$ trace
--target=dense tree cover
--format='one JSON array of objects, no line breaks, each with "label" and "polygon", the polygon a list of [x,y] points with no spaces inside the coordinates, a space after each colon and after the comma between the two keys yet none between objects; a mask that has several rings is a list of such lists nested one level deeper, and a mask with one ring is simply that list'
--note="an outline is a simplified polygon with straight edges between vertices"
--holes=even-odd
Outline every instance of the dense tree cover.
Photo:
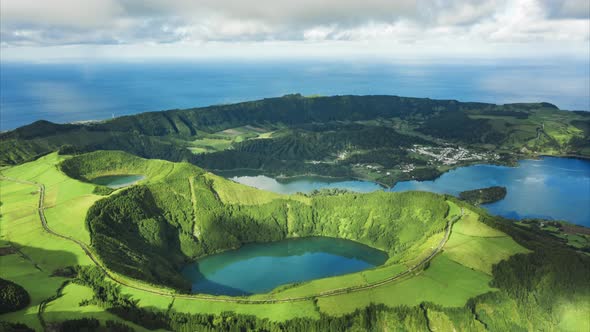
[{"label": "dense tree cover", "polygon": [[531,254],[518,254],[505,261],[501,262],[495,266],[493,271],[495,278],[492,284],[495,287],[501,288],[511,297],[525,306],[529,301],[533,301],[532,305],[539,306],[546,311],[550,311],[554,304],[555,298],[568,299],[575,296],[590,296],[589,284],[590,280],[590,260],[588,256],[576,254],[559,246],[540,246]]},{"label": "dense tree cover", "polygon": [[435,110],[452,110],[493,107],[496,105],[479,103],[462,103],[451,100],[437,100],[391,96],[342,96],[311,98],[306,98],[299,95],[290,95],[279,98],[271,98],[255,101],[185,110],[175,110],[164,112],[143,113],[139,115],[117,118],[100,127],[102,129],[121,131],[136,131],[149,135],[160,136],[168,134],[188,134],[200,130],[223,129],[235,127],[253,123],[282,123],[288,125],[296,125],[308,123],[350,120],[352,121],[373,119],[380,117],[388,118],[393,116],[406,117],[423,117]]},{"label": "dense tree cover", "polygon": [[17,311],[26,307],[30,302],[30,297],[27,291],[21,286],[11,281],[0,278],[0,314]]},{"label": "dense tree cover", "polygon": [[80,318],[82,319],[65,320],[65,321],[50,323],[48,325],[48,330],[58,332],[70,332],[74,331],[79,332],[133,332],[134,329],[126,325],[116,321],[108,320],[105,323],[103,327],[99,320],[94,318]]},{"label": "dense tree cover", "polygon": [[505,331],[558,330],[557,326],[566,318],[561,316],[560,306],[564,304],[584,303],[590,299],[590,257],[574,252],[545,234],[533,232],[520,228],[509,220],[483,215],[485,223],[509,233],[518,241],[533,251],[529,254],[518,254],[494,266],[492,285],[499,290],[471,298],[464,307],[448,308],[424,302],[414,307],[401,306],[392,308],[381,305],[371,305],[353,313],[338,317],[321,314],[319,319],[300,318],[281,322],[274,322],[252,316],[226,312],[219,315],[179,313],[173,310],[163,311],[141,308],[132,300],[121,301],[118,288],[113,286],[97,268],[80,269],[82,274],[90,274],[94,277],[82,277],[84,284],[93,287],[96,297],[102,299],[98,303],[120,317],[149,329],[164,329],[176,331],[389,331],[435,331]]},{"label": "dense tree cover", "polygon": [[[232,149],[223,151],[199,155],[192,158],[193,163],[206,168],[223,170],[241,168],[262,169],[269,173],[276,174],[303,174],[310,173],[337,176],[352,176],[349,166],[358,163],[376,163],[390,168],[403,163],[425,164],[424,161],[409,157],[405,149],[415,144],[425,144],[429,142],[419,137],[400,134],[392,128],[372,125],[348,124],[313,124],[273,133],[272,138],[265,139],[247,140],[237,144]],[[310,163],[304,161],[330,161],[336,159],[341,152],[355,153],[337,163]]]},{"label": "dense tree cover", "polygon": [[274,241],[290,237],[322,235],[350,239],[382,249],[392,254],[398,253],[416,241],[443,229],[445,225],[444,220],[448,207],[442,198],[430,193],[408,193],[400,194],[380,192],[366,195],[356,194],[344,194],[336,196],[313,196],[311,205],[287,199],[279,199],[265,204],[251,205],[223,204],[217,197],[208,180],[202,177],[197,177],[192,180],[194,184],[194,194],[197,198],[197,209],[191,207],[191,195],[187,180],[175,182],[169,181],[163,185],[136,186],[98,202],[89,210],[87,218],[93,245],[107,266],[115,271],[155,283],[163,283],[184,290],[189,288],[177,272],[182,263],[199,256],[237,247],[245,243]]},{"label": "dense tree cover", "polygon": [[[78,269],[83,276],[76,278],[75,282],[91,287],[95,291],[94,303],[99,305],[123,319],[134,323],[151,330],[160,329],[176,331],[308,331],[383,330],[387,329],[412,331],[425,329],[427,325],[424,309],[420,307],[403,307],[390,308],[380,305],[372,305],[366,308],[341,317],[333,317],[321,314],[319,319],[300,318],[281,322],[276,322],[254,316],[238,314],[231,312],[224,312],[219,315],[209,314],[190,314],[177,312],[171,308],[167,311],[144,308],[138,306],[138,302],[120,294],[120,289],[109,282],[101,271],[94,267]],[[98,321],[90,319],[66,321],[55,325],[76,327],[77,329],[86,328],[91,331],[102,331]],[[119,331],[126,331],[119,323]]]},{"label": "dense tree cover", "polygon": [[67,278],[71,278],[77,275],[78,272],[74,266],[68,266],[61,268],[57,269],[52,272],[51,276],[55,276]]},{"label": "dense tree cover", "polygon": [[[144,269],[151,274],[136,276],[145,280],[169,278],[166,283],[173,283],[175,277],[142,265],[151,259],[183,260],[252,241],[268,241],[297,235],[301,236],[321,234],[352,239],[388,250],[391,254],[418,240],[424,235],[441,229],[440,217],[447,214],[445,199],[478,212],[483,222],[508,234],[522,245],[530,249],[532,253],[516,255],[494,266],[492,285],[499,290],[470,299],[464,307],[446,308],[427,303],[412,307],[396,307],[372,306],[338,318],[321,314],[319,319],[295,319],[283,322],[274,322],[252,316],[230,313],[216,315],[179,313],[174,310],[157,310],[140,307],[137,300],[125,294],[96,267],[77,268],[75,282],[92,288],[95,296],[80,305],[95,304],[124,319],[150,329],[185,331],[248,330],[256,331],[435,330],[486,330],[494,331],[555,330],[562,319],[562,306],[582,304],[590,298],[590,258],[567,248],[562,242],[540,231],[521,227],[513,221],[491,216],[481,209],[452,197],[417,192],[401,194],[379,192],[367,195],[343,192],[295,197],[282,196],[256,204],[241,204],[224,201],[224,190],[241,190],[240,185],[212,176],[189,164],[176,164],[172,167],[163,167],[169,163],[142,159],[121,153],[98,152],[74,157],[68,160],[70,173],[85,177],[89,174],[99,174],[100,168],[92,163],[97,163],[110,172],[125,167],[127,171],[137,167],[155,177],[156,169],[167,174],[157,181],[123,190],[100,201],[100,205],[88,217],[93,243],[105,263],[121,271],[122,267],[134,271]],[[122,162],[118,165],[104,162],[117,156]],[[103,236],[113,238],[110,242],[101,242]],[[249,188],[249,196],[259,192]],[[144,246],[137,252],[136,245]]]},{"label": "dense tree cover", "polygon": [[[95,267],[78,268],[79,276],[73,281],[90,287],[94,290],[95,295],[91,302],[105,308],[110,312],[126,320],[152,330],[161,329],[176,331],[307,331],[383,330],[387,329],[412,331],[426,329],[427,322],[423,308],[419,307],[406,307],[388,308],[382,305],[372,305],[362,310],[340,317],[333,317],[322,314],[318,320],[314,319],[299,318],[283,322],[275,322],[253,316],[226,312],[219,315],[207,314],[190,314],[177,312],[172,309],[164,311],[138,307],[138,303],[121,294],[120,289],[107,279],[103,273]],[[78,330],[85,328],[91,331],[102,331],[98,321],[91,319],[67,321],[55,324],[56,327],[72,327]],[[126,331],[122,326],[118,331]],[[84,301],[81,305],[87,305]]]},{"label": "dense tree cover", "polygon": [[[317,175],[371,179],[387,185],[409,179],[428,180],[440,175],[439,164],[428,165],[427,160],[407,151],[408,147],[415,144],[433,146],[448,141],[483,152],[493,148],[512,152],[502,157],[501,162],[509,162],[521,154],[569,154],[590,156],[589,136],[578,131],[588,123],[584,117],[573,112],[561,112],[554,106],[546,103],[501,105],[387,96],[343,96],[308,98],[298,95],[291,95],[278,98],[193,109],[145,113],[92,123],[61,125],[41,121],[0,135],[3,143],[0,147],[0,165],[20,163],[59,149],[61,153],[77,154],[97,150],[122,150],[142,157],[178,161],[186,161],[209,170],[256,169],[271,175]],[[229,139],[219,131],[252,126],[264,128],[274,132],[260,140],[253,132],[241,134],[239,140]],[[211,149],[199,147],[204,140],[220,136],[224,144]],[[383,173],[368,171],[362,168],[366,163],[387,169]],[[397,171],[403,164],[413,164],[411,174]],[[564,128],[544,131],[545,122],[549,128]]]},{"label": "dense tree cover", "polygon": [[347,189],[337,188],[324,188],[320,189],[315,189],[308,193],[297,193],[300,195],[308,196],[308,197],[321,195],[330,196],[336,196],[346,194],[350,194],[355,193],[352,191]]},{"label": "dense tree cover", "polygon": [[16,323],[0,321],[0,331],[9,332],[33,332],[35,331],[26,325],[21,323]]},{"label": "dense tree cover", "polygon": [[[309,99],[296,95],[253,102],[198,109],[148,113],[90,125],[59,125],[42,122],[1,135],[1,164],[17,163],[62,147],[62,152],[75,154],[100,149],[121,149],[145,157],[187,161],[212,168],[258,168],[292,173],[348,174],[350,163],[314,164],[305,162],[305,158],[319,159],[352,148],[358,149],[349,163],[377,162],[389,165],[411,161],[400,147],[406,147],[419,140],[387,127],[349,122],[396,117],[403,119],[425,134],[467,144],[502,143],[514,124],[467,116],[472,114],[527,119],[539,108],[555,108],[545,104],[496,105],[381,96],[369,97],[334,97]],[[87,220],[94,248],[110,269],[138,278],[187,290],[189,285],[175,273],[185,261],[250,242],[272,241],[295,236],[326,235],[351,239],[396,253],[442,229],[447,207],[441,197],[429,194],[406,195],[381,193],[369,195],[342,193],[304,197],[287,197],[246,204],[224,201],[219,187],[229,191],[234,184],[218,185],[200,169],[177,163],[172,169],[152,167],[153,163],[137,158],[99,152],[70,159],[61,166],[68,175],[87,181],[96,176],[123,171],[161,177],[159,181],[121,191],[100,201],[89,212]],[[534,230],[522,229],[510,221],[489,217],[482,211],[486,223],[509,234],[533,253],[515,256],[493,268],[493,285],[500,290],[473,299],[463,308],[442,308],[426,303],[416,307],[389,308],[373,306],[342,317],[321,316],[320,320],[298,319],[280,323],[232,313],[217,315],[195,315],[138,308],[136,300],[124,295],[97,270],[79,270],[77,282],[93,288],[96,297],[85,303],[99,304],[123,318],[147,327],[190,331],[235,329],[248,330],[476,330],[482,328],[499,331],[553,330],[560,319],[560,305],[589,299],[589,258],[563,247],[563,243]],[[247,141],[236,145],[230,150],[205,156],[193,156],[175,140],[190,139],[199,131],[215,131],[253,123],[273,123],[288,127],[265,141]],[[587,120],[576,120],[571,123],[586,135],[572,138],[563,152],[587,154],[588,141]],[[534,147],[558,148],[561,144],[538,124]],[[419,177],[437,174],[438,170],[421,168]]]},{"label": "dense tree cover", "polygon": [[[177,145],[169,137],[158,137],[144,135],[138,132],[96,131],[85,125],[77,125],[77,130],[58,131],[52,136],[40,136],[32,135],[31,138],[24,139],[14,135],[10,132],[0,134],[0,139],[3,143],[0,147],[0,164],[5,165],[15,164],[32,160],[51,152],[62,149],[62,153],[70,152],[79,153],[100,150],[124,150],[143,157],[163,159],[177,161],[188,160],[192,155],[189,151]],[[21,130],[27,131],[28,125]]]},{"label": "dense tree cover", "polygon": [[505,116],[512,117],[520,119],[526,119],[529,117],[529,113],[524,112],[520,111],[510,110],[483,110],[476,113],[480,115],[495,116]]},{"label": "dense tree cover", "polygon": [[[590,151],[590,116],[585,114],[586,119],[582,120],[576,120],[572,121],[572,125],[583,131],[583,136],[577,136],[573,138],[569,141],[570,147],[573,153],[581,155],[587,155]],[[587,111],[582,113],[588,113]]]},{"label": "dense tree cover", "polygon": [[328,175],[336,177],[346,177],[354,175],[345,165],[321,163],[317,164],[305,162],[303,159],[295,159],[285,160],[272,157],[262,152],[250,152],[231,150],[227,150],[213,153],[196,155],[190,159],[195,164],[210,170],[256,169],[261,170],[270,175],[290,175],[313,174]]},{"label": "dense tree cover", "polygon": [[178,288],[187,288],[189,283],[176,273],[185,260],[179,251],[180,243],[177,230],[162,217],[162,213],[156,204],[151,192],[145,186],[137,186],[127,190],[115,199],[105,199],[99,201],[91,207],[88,213],[87,221],[91,235],[92,245],[108,266],[115,271],[137,278],[141,278],[151,282],[156,282],[164,280]]},{"label": "dense tree cover", "polygon": [[[174,161],[191,160],[192,154],[182,146],[177,144],[178,140],[189,140],[201,131],[210,133],[220,130],[247,125],[280,125],[309,132],[314,131],[336,139],[341,131],[348,131],[354,140],[354,133],[373,148],[381,147],[385,144],[391,146],[390,127],[372,126],[370,135],[363,135],[363,130],[323,127],[320,124],[398,118],[413,124],[429,135],[454,140],[465,143],[500,142],[507,135],[493,129],[485,119],[474,120],[467,117],[466,112],[509,116],[515,119],[525,119],[524,115],[539,109],[559,110],[548,104],[519,104],[497,105],[481,103],[464,103],[451,100],[437,100],[391,96],[340,96],[313,98],[306,98],[299,95],[290,95],[279,98],[273,98],[241,103],[183,110],[153,112],[121,117],[102,122],[82,124],[56,124],[46,121],[39,121],[12,131],[0,134],[3,143],[0,149],[0,165],[17,164],[64,147],[64,151],[85,152],[99,150],[123,150],[143,157],[164,159]],[[249,150],[254,147],[244,146],[240,148]],[[297,142],[281,142],[292,145]]]},{"label": "dense tree cover", "polygon": [[93,298],[85,300],[80,305],[86,305],[91,304],[102,305],[106,304],[116,306],[133,306],[137,303],[128,296],[121,294],[119,286],[111,282],[105,281],[105,275],[101,270],[94,266],[78,266],[75,268],[76,274],[73,282],[77,284],[90,287],[94,292]]},{"label": "dense tree cover", "polygon": [[500,143],[504,137],[489,124],[487,120],[481,119],[473,119],[463,112],[459,111],[452,111],[448,112],[442,112],[428,119],[419,130],[424,133],[430,135],[460,142],[471,143]]},{"label": "dense tree cover", "polygon": [[524,219],[519,221],[520,224],[525,225],[534,232],[540,232],[552,237],[554,240],[559,241],[577,250],[585,252],[590,254],[590,230],[586,227],[559,221],[554,221],[539,219]]},{"label": "dense tree cover", "polygon": [[94,318],[82,318],[80,319],[68,320],[58,323],[50,324],[49,329],[60,332],[73,331],[87,331],[85,332],[97,331],[100,326],[100,322]]},{"label": "dense tree cover", "polygon": [[78,154],[82,152],[80,149],[75,146],[71,144],[65,144],[60,147],[57,152],[58,152],[59,155],[74,155]]},{"label": "dense tree cover", "polygon": [[351,165],[359,163],[362,164],[378,164],[386,168],[393,168],[403,163],[409,163],[422,166],[427,165],[425,160],[409,157],[407,150],[401,149],[392,144],[387,147],[381,147],[351,154],[346,160],[342,162]]},{"label": "dense tree cover", "polygon": [[114,190],[111,188],[104,186],[96,186],[93,191],[92,193],[98,195],[105,196],[111,194]]},{"label": "dense tree cover", "polygon": [[345,150],[363,150],[387,147],[397,148],[410,146],[414,144],[424,144],[428,142],[423,139],[412,136],[400,134],[391,128],[378,126],[362,125],[332,125],[330,129],[325,131],[316,130],[314,125],[309,130],[297,129],[275,133],[272,138],[268,139],[244,141],[235,146],[235,150],[239,151],[259,153],[265,153],[277,159],[310,159],[320,160],[331,154],[335,154]]},{"label": "dense tree cover", "polygon": [[399,180],[420,180],[422,181],[433,180],[439,177],[442,173],[442,172],[437,169],[433,167],[428,167],[424,168],[417,168],[412,171],[408,173],[404,173],[406,177],[403,177]]},{"label": "dense tree cover", "polygon": [[506,187],[497,186],[490,187],[472,190],[464,191],[459,194],[459,198],[472,204],[477,205],[490,203],[498,201],[504,198],[507,192]]},{"label": "dense tree cover", "polygon": [[[550,330],[561,318],[559,309],[562,304],[578,305],[576,303],[587,305],[590,298],[590,257],[586,255],[577,253],[552,239],[545,236],[527,234],[526,232],[515,231],[521,242],[529,244],[534,250],[531,254],[519,254],[494,266],[492,286],[500,288],[502,293],[488,295],[475,304],[474,309],[482,321],[486,323],[489,329],[498,330],[517,330]],[[502,314],[493,314],[488,310],[482,310],[487,306],[497,307]],[[504,310],[518,312],[518,317],[505,314]]]}]

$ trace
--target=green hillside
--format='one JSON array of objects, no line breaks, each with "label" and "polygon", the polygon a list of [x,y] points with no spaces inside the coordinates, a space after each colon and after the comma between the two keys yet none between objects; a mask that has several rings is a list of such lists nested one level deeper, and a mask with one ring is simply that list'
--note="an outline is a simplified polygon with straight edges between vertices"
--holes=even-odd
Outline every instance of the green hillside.
[{"label": "green hillside", "polygon": [[[61,326],[122,325],[138,330],[152,329],[190,331],[224,330],[240,328],[258,331],[279,330],[299,331],[386,330],[548,330],[581,331],[589,328],[590,272],[589,257],[538,231],[490,216],[485,211],[453,198],[422,192],[291,196],[273,194],[240,185],[208,173],[190,164],[143,159],[118,151],[99,151],[72,157],[53,153],[28,163],[3,169],[1,181],[0,256],[0,277],[24,288],[30,297],[30,304],[23,309],[0,315],[1,325],[23,323],[37,330]],[[381,267],[350,274],[280,287],[269,293],[236,298],[185,294],[187,284],[177,274],[179,265],[196,257],[254,241],[261,242],[306,235],[324,235],[352,239],[387,251],[390,259]],[[116,190],[106,196],[94,194],[96,186],[87,181],[106,174],[142,174],[146,178],[131,187]],[[461,214],[461,207],[464,213],[452,226],[450,236],[439,253],[431,260],[408,273],[402,274],[423,261],[444,238],[446,222]],[[44,212],[49,232],[42,226],[38,209],[40,184],[44,186]],[[330,295],[321,295],[344,287],[348,290]],[[381,283],[395,275],[403,276],[390,282]]]},{"label": "green hillside", "polygon": [[[489,192],[469,192],[463,201],[450,196],[421,192],[359,194],[335,190],[305,195],[281,195],[248,187],[217,176],[207,170],[252,169],[270,175],[314,174],[368,179],[389,185],[401,180],[433,178],[452,168],[473,163],[512,164],[516,159],[544,154],[590,157],[590,119],[585,112],[565,112],[548,103],[499,105],[389,96],[340,96],[307,98],[297,94],[278,98],[193,109],[146,113],[86,124],[56,124],[42,120],[0,135],[0,281],[2,285],[0,330],[136,330],[213,331],[224,330],[273,331],[453,331],[582,331],[590,329],[590,257],[584,250],[584,229],[575,232],[572,225],[529,221],[516,222],[492,216],[472,204],[487,200]],[[386,252],[389,258],[383,266],[343,275],[280,286],[267,293],[237,297],[190,293],[190,283],[179,271],[195,259],[248,244],[308,236],[325,236],[353,240]],[[141,175],[139,182],[117,189],[92,183],[101,176]]]},{"label": "green hillside", "polygon": [[[143,184],[119,192],[99,201],[90,208],[86,217],[92,244],[106,266],[117,272],[153,283],[163,283],[181,289],[189,288],[177,272],[185,261],[204,255],[238,247],[245,243],[275,241],[291,237],[314,236],[326,236],[350,239],[381,249],[394,256],[411,245],[443,230],[448,208],[443,197],[428,193],[400,193],[344,194],[336,196],[314,196],[308,199],[278,195],[261,204],[245,204],[220,199],[242,190],[244,186],[222,178],[209,176],[201,169],[186,163],[177,164],[143,159],[120,152],[99,151],[67,159],[61,165],[62,170],[72,177],[86,180],[106,174],[144,174],[147,178]],[[247,197],[267,196],[263,191],[252,190]]]},{"label": "green hillside", "polygon": [[[142,157],[188,162],[209,170],[228,170],[238,168],[262,170],[267,174],[299,175],[304,174],[355,177],[373,180],[390,185],[399,180],[432,178],[451,168],[471,163],[512,163],[516,158],[544,154],[590,156],[589,135],[590,119],[586,113],[561,111],[549,103],[500,105],[390,96],[340,96],[307,98],[300,95],[287,96],[234,104],[191,109],[145,113],[85,124],[57,124],[41,121],[1,134],[0,165],[15,165],[59,149],[67,153],[107,150],[122,150]],[[448,163],[433,157],[447,147],[467,149],[468,155]],[[412,148],[417,145],[426,149],[427,154]],[[459,154],[457,149],[448,158]]]}]

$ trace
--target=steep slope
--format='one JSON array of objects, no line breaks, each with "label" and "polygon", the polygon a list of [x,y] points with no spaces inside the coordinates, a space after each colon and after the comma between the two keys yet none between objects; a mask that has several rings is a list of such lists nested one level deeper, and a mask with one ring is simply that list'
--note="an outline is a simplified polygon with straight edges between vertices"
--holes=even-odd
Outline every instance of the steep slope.
[{"label": "steep slope", "polygon": [[86,180],[105,174],[144,174],[148,179],[143,184],[115,193],[92,206],[88,212],[87,221],[93,246],[104,263],[112,270],[154,283],[162,283],[183,289],[187,286],[177,273],[181,264],[190,259],[239,246],[245,243],[274,241],[291,237],[318,235],[351,239],[383,250],[394,255],[444,229],[448,207],[442,196],[419,192],[399,193],[345,194],[334,196],[315,196],[311,197],[274,195],[269,201],[268,194],[258,190],[251,190],[249,196],[261,196],[261,203],[251,204],[256,200],[251,197],[243,204],[241,200],[229,202],[221,197],[238,197],[231,192],[243,190],[241,185],[206,173],[201,169],[186,163],[177,164],[143,159],[120,152],[99,151],[74,157],[63,162],[61,170],[73,177]]},{"label": "steep slope", "polygon": [[[542,111],[555,117],[552,121],[564,121],[569,126],[570,121],[578,121],[576,126],[584,125],[588,120],[581,115],[559,111],[555,106],[546,103],[497,105],[482,103],[465,103],[452,100],[437,100],[391,96],[342,96],[307,98],[300,95],[289,95],[283,97],[233,104],[191,109],[144,113],[116,118],[108,121],[84,124],[56,124],[45,121],[39,121],[12,131],[0,134],[3,144],[0,148],[1,165],[16,164],[56,150],[65,145],[70,145],[75,149],[85,151],[121,149],[143,157],[167,159],[172,161],[191,160],[191,153],[183,146],[177,143],[190,141],[202,133],[208,133],[248,125],[278,125],[294,128],[314,123],[347,122],[369,121],[383,119],[397,119],[432,136],[464,143],[501,143],[512,137],[512,131],[518,128],[513,125],[534,123],[538,128],[544,120],[529,116]],[[509,127],[496,126],[494,120],[509,119]],[[522,137],[516,142],[522,146],[526,141]]]},{"label": "steep slope", "polygon": [[[111,320],[127,324],[137,331],[161,329],[172,330],[228,330],[237,326],[244,329],[301,331],[358,330],[461,330],[518,331],[531,330],[586,331],[590,325],[588,314],[590,300],[590,264],[588,256],[565,246],[561,240],[544,232],[521,226],[513,221],[490,216],[483,210],[446,196],[450,215],[456,214],[459,206],[464,207],[466,216],[456,223],[447,244],[426,268],[406,279],[362,291],[306,301],[256,304],[224,302],[224,298],[209,299],[168,293],[168,289],[152,286],[163,293],[145,291],[131,286],[145,284],[128,280],[117,274],[117,279],[129,281],[130,286],[121,285],[103,276],[79,245],[69,240],[52,235],[41,227],[38,210],[39,194],[38,185],[1,178],[0,248],[17,248],[0,254],[0,277],[23,286],[31,296],[31,304],[23,310],[0,315],[0,321],[23,323],[38,330],[43,330],[40,319],[50,324],[66,320],[90,318],[100,320],[102,325]],[[60,171],[59,163],[71,157],[53,153],[30,163],[3,169],[2,176],[21,181],[32,181],[45,186],[45,212],[49,228],[88,244],[90,236],[84,226],[86,212],[93,203],[105,197],[92,194],[95,185],[70,178]],[[392,263],[377,269],[285,287],[274,292],[247,298],[264,300],[316,294],[331,289],[376,282],[406,269],[432,250],[443,233],[438,233],[391,257]],[[192,165],[153,160],[149,161],[119,153],[105,153],[91,173],[81,172],[90,180],[104,173],[139,173],[147,176],[139,185],[151,188],[152,183],[161,182],[162,190],[172,190],[177,186],[165,186],[168,180]],[[218,177],[205,173],[220,201],[225,205],[256,206],[287,198],[309,206],[314,198],[302,196],[284,196],[237,185],[228,181],[217,181]],[[63,274],[73,265],[84,266],[83,271],[94,272],[95,278],[80,285],[81,276]],[[111,194],[110,198],[123,193],[124,189]],[[39,306],[42,302],[47,303],[43,311]],[[200,195],[195,191],[194,199],[195,203]],[[58,291],[63,296],[54,298]]]}]

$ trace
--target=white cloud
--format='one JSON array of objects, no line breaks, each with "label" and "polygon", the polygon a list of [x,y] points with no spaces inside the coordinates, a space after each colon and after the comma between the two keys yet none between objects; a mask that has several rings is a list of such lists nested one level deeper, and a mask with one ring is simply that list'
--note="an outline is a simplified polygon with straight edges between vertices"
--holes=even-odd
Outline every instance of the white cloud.
[{"label": "white cloud", "polygon": [[586,0],[569,0],[565,1],[545,0],[541,0],[540,3],[544,8],[548,16],[554,18],[585,18],[587,19],[590,15],[590,1]]},{"label": "white cloud", "polygon": [[2,25],[15,26],[52,26],[73,28],[78,29],[104,27],[112,23],[113,19],[123,14],[123,8],[117,0],[91,0],[87,1],[69,0],[49,0],[45,1],[29,0],[3,0],[0,6],[0,17]]},{"label": "white cloud", "polygon": [[100,45],[120,45],[119,49],[129,49],[121,45],[134,45],[137,53],[147,45],[177,44],[183,46],[201,47],[208,43],[223,42],[233,52],[234,46],[249,43],[283,42],[292,45],[313,45],[319,54],[332,41],[341,41],[348,45],[362,45],[366,48],[397,51],[405,45],[414,45],[417,53],[434,49],[451,54],[459,50],[474,52],[470,48],[483,46],[487,50],[502,49],[501,44],[528,44],[515,53],[541,45],[552,46],[560,43],[565,50],[574,49],[585,52],[590,41],[590,0],[397,0],[366,0],[361,3],[351,0],[305,0],[295,1],[261,0],[256,2],[228,0],[82,0],[2,0],[0,14],[0,33],[3,55],[16,53],[13,49],[59,47],[65,45],[94,44],[85,48],[108,48]]}]

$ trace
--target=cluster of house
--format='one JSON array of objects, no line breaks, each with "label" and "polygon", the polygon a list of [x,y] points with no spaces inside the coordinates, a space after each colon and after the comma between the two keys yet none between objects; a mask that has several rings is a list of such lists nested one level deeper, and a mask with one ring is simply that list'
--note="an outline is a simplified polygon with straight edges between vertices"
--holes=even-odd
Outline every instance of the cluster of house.
[{"label": "cluster of house", "polygon": [[463,161],[490,160],[495,160],[499,159],[499,154],[488,152],[472,152],[465,148],[461,147],[452,147],[448,146],[442,147],[438,147],[415,145],[413,147],[408,149],[408,151],[427,156],[432,158],[431,162],[447,165],[453,165]]}]

